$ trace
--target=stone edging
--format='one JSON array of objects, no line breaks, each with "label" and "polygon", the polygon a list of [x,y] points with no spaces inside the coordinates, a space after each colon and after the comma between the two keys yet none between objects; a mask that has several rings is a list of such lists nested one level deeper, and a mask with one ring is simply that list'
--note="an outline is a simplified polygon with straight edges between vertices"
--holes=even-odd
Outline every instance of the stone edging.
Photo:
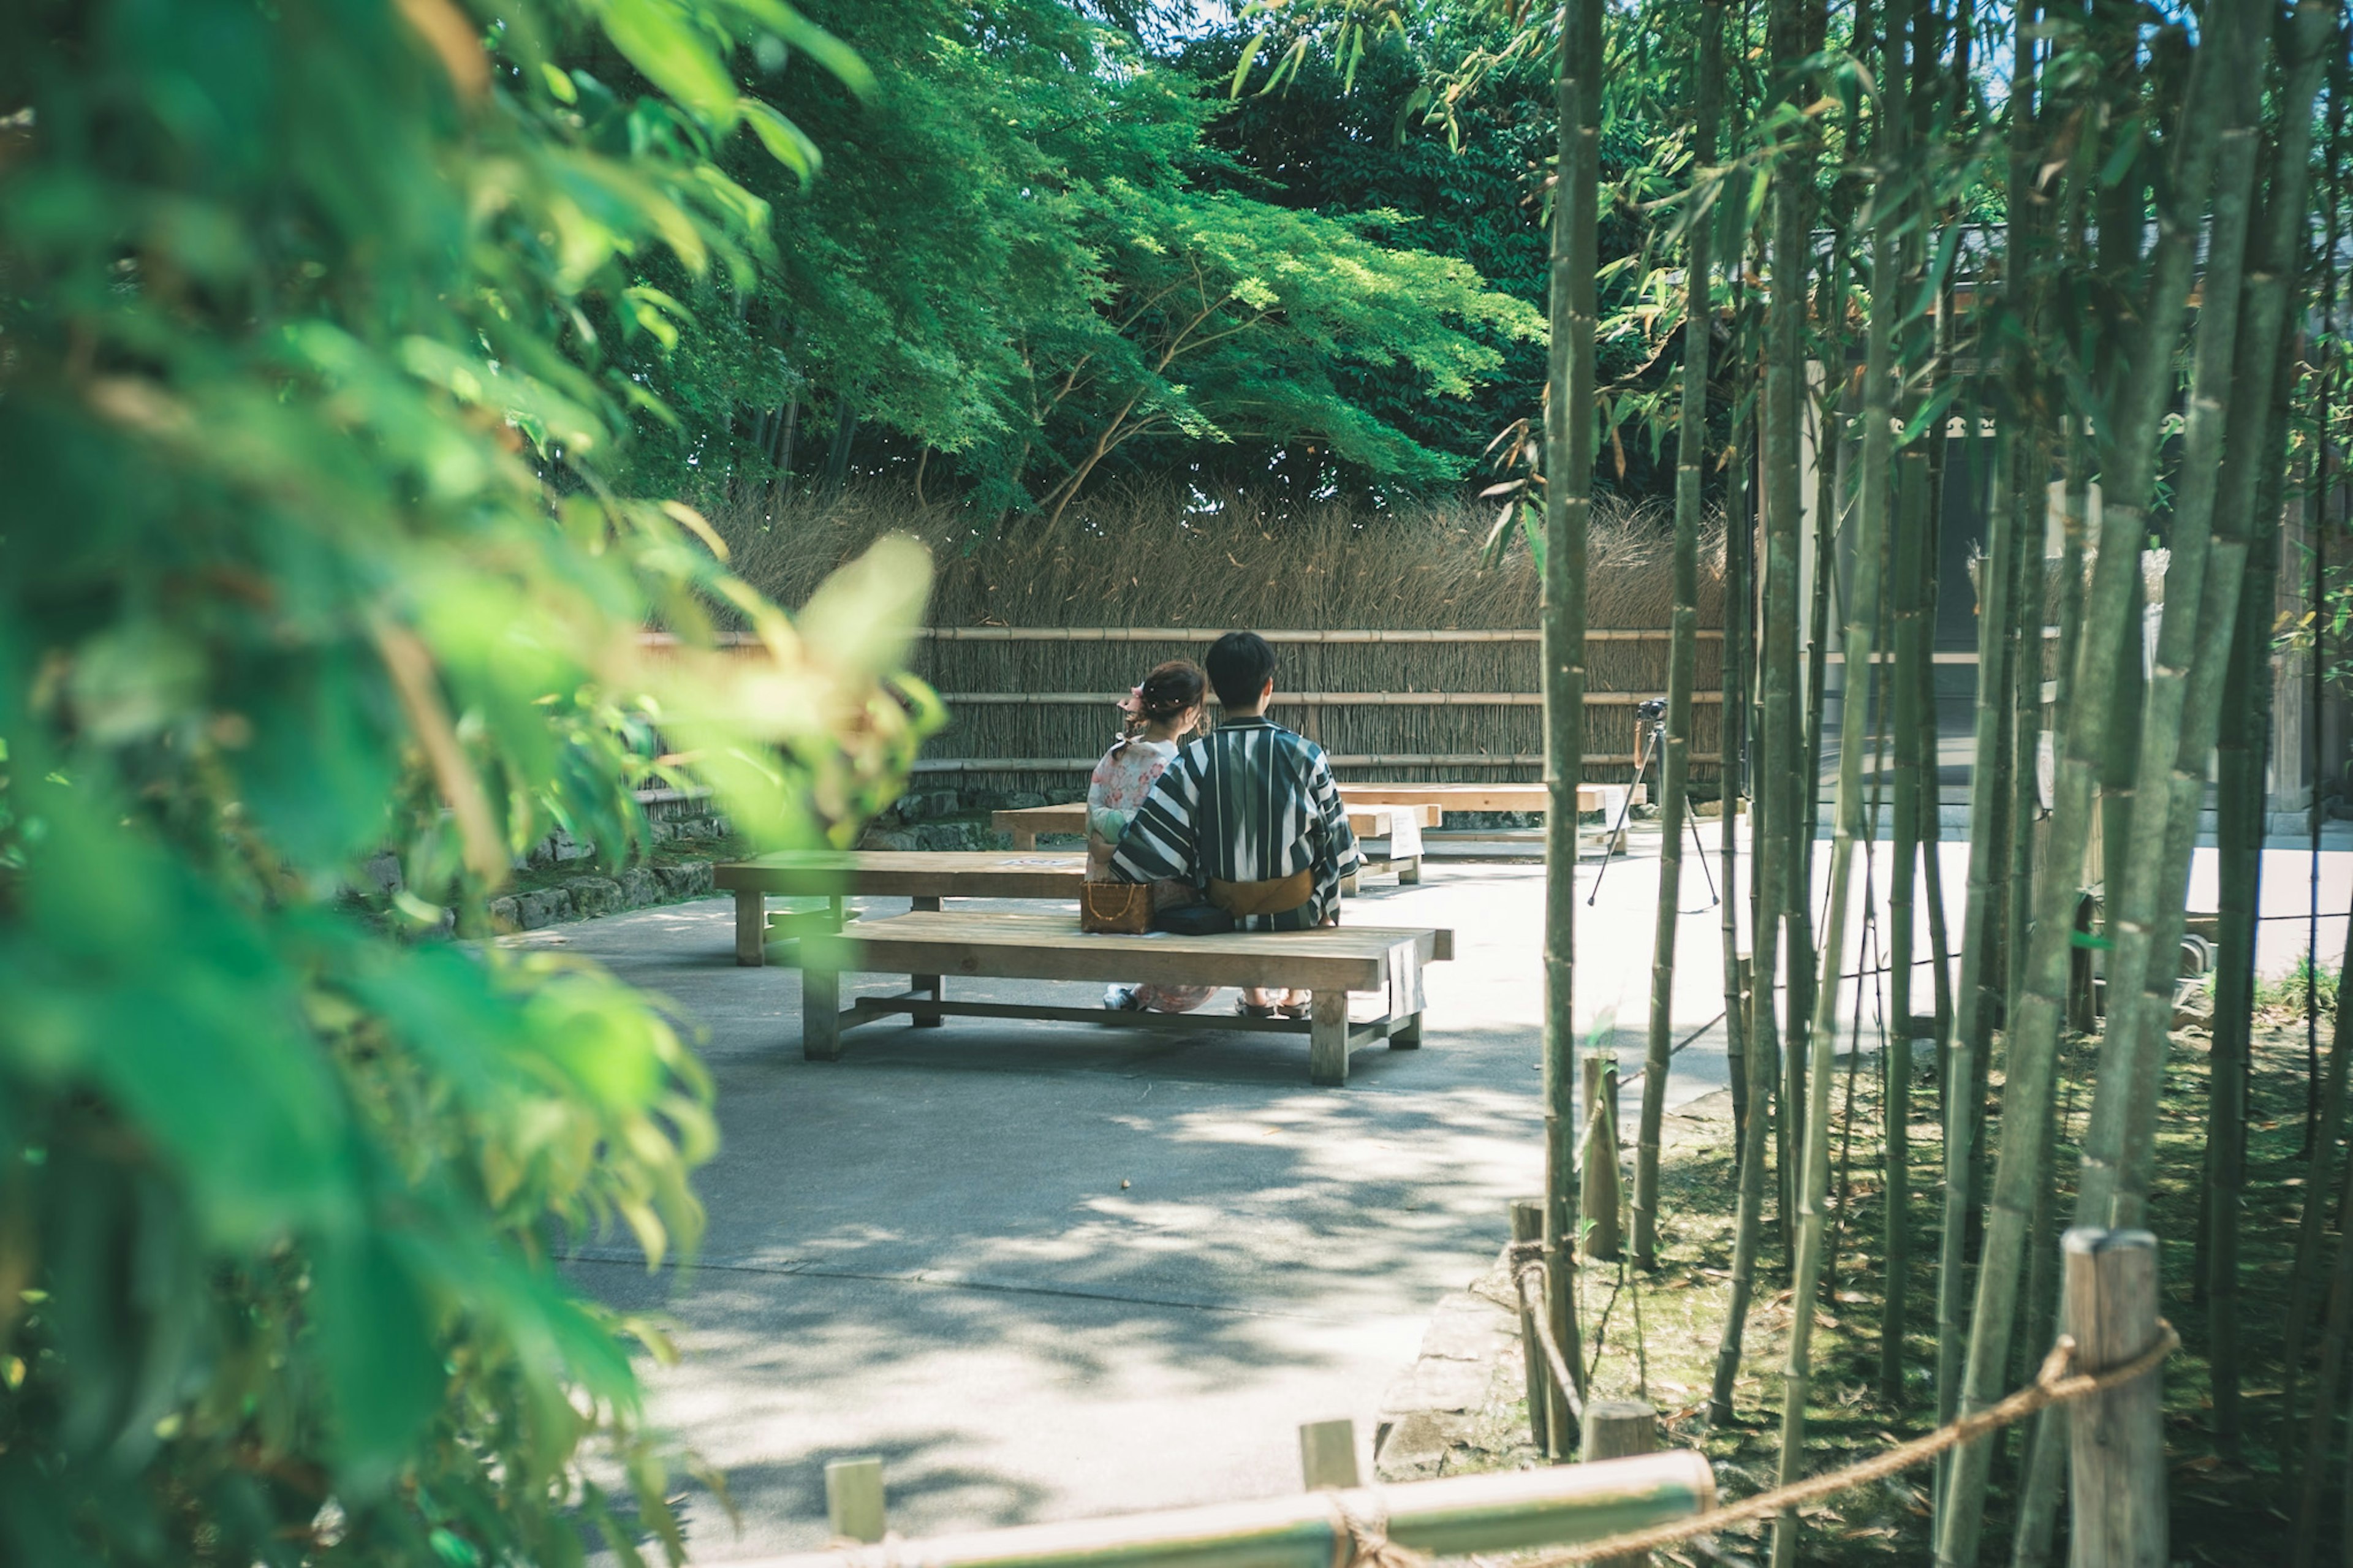
[{"label": "stone edging", "polygon": [[1535,1460],[1519,1403],[1525,1395],[1516,1312],[1502,1305],[1511,1298],[1505,1252],[1499,1251],[1495,1263],[1482,1278],[1440,1300],[1430,1321],[1416,1360],[1391,1383],[1382,1399],[1375,1432],[1375,1477],[1383,1482],[1426,1479],[1470,1468],[1513,1468],[1515,1459]]},{"label": "stone edging", "polygon": [[568,879],[559,885],[503,895],[490,900],[489,912],[494,928],[501,933],[537,929],[552,924],[705,896],[712,892],[712,862],[700,858],[631,867],[612,876],[587,875]]}]

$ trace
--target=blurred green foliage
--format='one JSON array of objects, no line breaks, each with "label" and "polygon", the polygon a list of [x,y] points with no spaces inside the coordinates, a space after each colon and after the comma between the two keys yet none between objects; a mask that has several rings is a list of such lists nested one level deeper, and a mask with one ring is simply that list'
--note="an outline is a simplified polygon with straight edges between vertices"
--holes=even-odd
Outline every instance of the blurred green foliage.
[{"label": "blurred green foliage", "polygon": [[[661,1449],[642,1427],[627,1342],[659,1337],[575,1295],[554,1270],[564,1240],[621,1226],[657,1260],[693,1247],[701,1218],[687,1174],[713,1145],[711,1092],[677,1018],[588,964],[484,944],[417,940],[450,917],[466,938],[517,855],[557,825],[617,859],[645,840],[635,783],[715,786],[742,834],[773,845],[844,839],[894,791],[937,703],[898,670],[929,582],[918,547],[885,542],[790,619],[733,577],[698,515],[622,489],[632,418],[661,411],[630,367],[631,346],[691,328],[694,311],[643,280],[657,254],[707,301],[743,297],[776,260],[773,209],[727,169],[755,155],[799,178],[818,154],[791,121],[740,87],[754,64],[811,63],[851,93],[871,87],[856,56],[776,0],[49,0],[0,9],[0,1560],[14,1563],[575,1563],[599,1538],[628,1563],[649,1539],[677,1558]],[[360,858],[389,844],[404,860],[406,932],[379,931],[342,896]],[[722,648],[710,627],[718,605],[754,639]]]}]

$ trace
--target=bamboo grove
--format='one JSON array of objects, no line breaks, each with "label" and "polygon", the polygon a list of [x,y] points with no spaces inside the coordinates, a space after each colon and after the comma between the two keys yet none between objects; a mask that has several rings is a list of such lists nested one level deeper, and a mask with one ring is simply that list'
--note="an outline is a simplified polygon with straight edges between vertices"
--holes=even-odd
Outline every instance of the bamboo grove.
[{"label": "bamboo grove", "polygon": [[[2346,520],[2343,320],[2349,20],[2339,0],[2141,6],[2124,0],[1716,0],[1568,4],[1517,10],[1521,58],[1556,62],[1559,144],[1550,184],[1552,340],[1541,495],[1514,501],[1544,563],[1548,781],[1565,804],[1582,771],[1583,510],[1597,462],[1627,439],[1675,447],[1674,599],[1653,1000],[1633,1183],[1633,1263],[1648,1267],[1676,1222],[1659,1179],[1694,666],[1693,572],[1707,511],[1727,520],[1722,777],[1745,783],[1751,832],[1723,813],[1725,999],[1737,1148],[1737,1217],[1709,1412],[1715,1424],[1778,1418],[1778,1479],[1824,1468],[1808,1442],[1813,1324],[1838,1246],[1870,1258],[1883,1418],[1911,1430],[1989,1406],[2030,1373],[2054,1333],[2060,1230],[2148,1225],[2160,1139],[2185,1132],[2204,1149],[2200,1222],[2160,1237],[2166,1280],[2203,1303],[2211,1442],[2289,1527],[2298,1563],[2353,1521],[2320,1517],[2353,1475],[2344,1428],[2353,1365],[2353,1162],[2341,1162],[2353,1029],[2316,1016],[2299,1159],[2264,1170],[2281,1205],[2252,1203],[2248,1100],[2257,904],[2282,573],[2326,625],[2325,549]],[[1935,1475],[1929,1533],[1940,1565],[2053,1562],[2063,1510],[2064,1430],[2052,1415],[2024,1441],[1963,1447]],[[1550,1318],[1571,1362],[1577,1360],[1574,830],[1552,814],[1545,1065]],[[1976,687],[1958,927],[1947,925],[1931,616],[1957,593],[1974,601]],[[2164,1100],[2194,844],[2215,833],[2221,908],[2207,1098],[2193,1114]],[[2249,1319],[2242,1257],[2257,1212],[2296,1215],[2284,1321]],[[1850,1212],[1852,1088],[1857,1054],[1879,1079],[1877,1215]],[[1736,1384],[1757,1369],[1750,1308],[1786,1289],[1794,1306],[1768,1411],[1740,1407]],[[1357,3],[1318,14],[1345,54],[1387,27],[1411,38],[1409,8]],[[1947,497],[1979,497],[1985,529],[1966,584],[1949,581]],[[1597,384],[1595,341],[1643,336],[1655,379]],[[1506,61],[1431,61],[1435,121]],[[1595,146],[1639,139],[1634,172],[1600,189]],[[1636,237],[1596,292],[1597,224]],[[1788,1516],[1774,1530],[1775,1564],[1807,1556],[1805,1524]],[[1831,660],[1848,677],[1842,722],[1824,723]],[[1866,1019],[1862,977],[1884,974],[1884,1018]]]}]

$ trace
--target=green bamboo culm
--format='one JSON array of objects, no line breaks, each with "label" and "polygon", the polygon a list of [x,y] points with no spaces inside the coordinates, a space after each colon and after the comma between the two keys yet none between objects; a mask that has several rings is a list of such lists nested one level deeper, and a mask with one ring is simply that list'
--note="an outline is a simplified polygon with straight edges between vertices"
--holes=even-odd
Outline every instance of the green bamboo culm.
[{"label": "green bamboo culm", "polygon": [[[1774,173],[1772,250],[1765,372],[1767,568],[1767,627],[1774,638],[1767,668],[1767,741],[1781,755],[1767,782],[1783,797],[1774,832],[1789,931],[1790,1007],[1783,1110],[1804,1152],[1791,1173],[1799,1194],[1797,1258],[1780,1465],[1786,1481],[1801,1464],[1811,1298],[1822,1237],[1820,1205],[1829,1175],[1829,1052],[1835,1035],[1836,958],[1820,987],[1801,987],[1795,977],[1799,964],[1811,971],[1814,948],[1799,933],[1810,927],[1808,911],[1788,895],[1806,887],[1798,860],[1812,847],[1799,837],[1810,816],[1800,805],[1802,740],[1795,709],[1797,560],[1800,521],[1799,410],[1804,393],[1802,327],[1811,250],[1808,222],[1816,149],[1810,125],[1782,149]],[[1772,10],[1773,56],[1793,101],[1803,101],[1805,84],[1795,74],[1807,55],[1804,19],[1796,0],[1777,0]],[[1860,792],[1843,789],[1848,754],[1859,774],[1862,725],[1842,724],[1841,834],[1851,848],[1849,810],[1860,810]],[[1831,1011],[1811,1034],[1821,1059],[1805,1062],[1805,1024],[1797,1011],[1806,990],[1815,990]],[[1772,1556],[1777,1568],[1795,1563],[1799,1526],[1793,1513],[1777,1521]],[[1849,669],[1865,669],[1876,591],[1867,614],[1848,625],[1851,649],[1859,626],[1864,657],[1851,658]],[[1843,897],[1833,905],[1831,950],[1843,945]],[[1876,543],[1858,551],[1858,574],[1875,570]]]},{"label": "green bamboo culm", "polygon": [[[2100,542],[2057,781],[2046,868],[2037,896],[2017,1006],[2008,1030],[2001,1144],[1975,1283],[1968,1344],[1957,1410],[1966,1415],[1992,1403],[2009,1358],[2025,1232],[2031,1221],[2032,1185],[2043,1152],[2036,1146],[2053,1089],[2058,1039],[2069,996],[2074,910],[2093,816],[2093,795],[2102,775],[2132,612],[2139,601],[2140,556],[2162,419],[2174,380],[2171,367],[2186,311],[2197,237],[2213,175],[2223,99],[2235,95],[2217,82],[2233,65],[2215,58],[2237,29],[2222,26],[2200,44],[2192,61],[2190,85],[2172,132],[2174,166],[2158,206],[2158,243],[2150,259],[2141,342],[2119,373],[2114,426],[2103,433],[2104,502]],[[1982,1439],[1954,1452],[1936,1522],[1938,1568],[1975,1568],[1992,1445]]]},{"label": "green bamboo culm", "polygon": [[[1577,1230],[1579,1194],[1574,1095],[1577,1075],[1574,979],[1577,807],[1584,745],[1586,538],[1593,456],[1595,270],[1602,0],[1573,0],[1560,9],[1556,92],[1557,128],[1549,299],[1551,330],[1545,441],[1546,552],[1542,633],[1547,788],[1544,1072],[1546,1185],[1544,1235],[1549,1325],[1572,1371],[1582,1376],[1576,1305]],[[1568,1408],[1568,1391],[1555,1389],[1548,1427],[1555,1458],[1567,1458],[1578,1427]]]},{"label": "green bamboo culm", "polygon": [[[1821,934],[1820,970],[1815,988],[1799,1203],[1798,1247],[1793,1286],[1778,1468],[1779,1485],[1801,1479],[1810,1371],[1811,1306],[1821,1274],[1831,1172],[1830,1088],[1833,1067],[1842,957],[1851,914],[1852,864],[1856,840],[1866,833],[1862,765],[1870,742],[1859,697],[1871,668],[1880,604],[1883,537],[1888,513],[1884,495],[1865,491],[1858,507],[1851,590],[1847,597],[1842,645],[1848,699],[1842,709],[1826,918]],[[1777,1519],[1772,1556],[1777,1568],[1787,1568],[1797,1561],[1800,1524],[1793,1510]],[[1905,488],[1925,485],[1926,457],[1906,456]],[[1866,441],[1887,437],[1883,429],[1866,431]]]},{"label": "green bamboo culm", "polygon": [[[1690,224],[1687,237],[1683,396],[1679,416],[1673,562],[1673,605],[1669,655],[1668,703],[1661,771],[1662,847],[1646,1063],[1639,1124],[1633,1203],[1633,1255],[1638,1266],[1656,1268],[1660,1156],[1665,1091],[1671,1069],[1673,976],[1686,815],[1691,727],[1697,641],[1698,544],[1702,509],[1712,313],[1708,216],[1702,214]],[[1713,162],[1721,100],[1723,0],[1708,0],[1703,7],[1695,75],[1696,117],[1693,147],[1694,164],[1703,170]]]},{"label": "green bamboo culm", "polygon": [[[2102,1060],[2104,1093],[2108,1068],[2131,1069],[2118,1115],[2094,1102],[2079,1213],[2105,1212],[2125,1224],[2140,1223],[2153,1171],[2156,1114],[2182,919],[2189,855],[2203,795],[2204,762],[2229,711],[2228,650],[2250,624],[2245,590],[2254,576],[2262,521],[2279,515],[2286,463],[2284,400],[2297,356],[2288,330],[2304,239],[2310,107],[2317,92],[2334,8],[2322,0],[2303,0],[2284,37],[2281,121],[2266,180],[2240,179],[2243,188],[2268,190],[2260,229],[2250,224],[2237,248],[2218,243],[2205,289],[2215,297],[2218,278],[2238,293],[2237,324],[2211,323],[2228,353],[2227,372],[2206,383],[2203,321],[2189,436],[2200,435],[2196,391],[2211,392],[2220,406],[2207,411],[2208,440],[2219,426],[2220,459],[2201,477],[2186,461],[2181,504],[2194,526],[2183,544],[2206,552],[2207,571],[2195,585],[2186,584],[2182,615],[2197,614],[2194,634],[2184,622],[2175,651],[2181,676],[2179,735],[2165,767],[2154,749],[2144,760],[2143,785],[2163,815],[2161,830],[2144,836],[2148,847],[2164,847],[2158,886],[2137,894],[2139,908],[2152,911],[2144,951],[2126,955],[2130,1015],[2112,1021]],[[2217,221],[2245,205],[2218,187]],[[2165,626],[2175,621],[2173,578],[2168,574]],[[2268,597],[2255,618],[2258,635],[2269,631]],[[2270,388],[2270,396],[2248,395],[2249,388]]]},{"label": "green bamboo culm", "polygon": [[[1799,492],[1798,400],[1801,395],[1799,357],[1807,232],[1795,155],[1788,155],[1776,175],[1771,256],[1776,276],[1767,300],[1760,433],[1766,546],[1757,643],[1761,679],[1756,742],[1762,752],[1756,792],[1754,975],[1747,1056],[1749,1098],[1729,1296],[1711,1392],[1712,1420],[1730,1421],[1762,1228],[1765,1146],[1768,1123],[1789,1120],[1786,1099],[1778,1118],[1767,1114],[1779,1055],[1775,980],[1799,847],[1800,745],[1795,695]],[[1801,58],[1797,0],[1774,0],[1771,15],[1775,58],[1788,63]]]},{"label": "green bamboo culm", "polygon": [[[1884,92],[1873,122],[1878,178],[1871,215],[1871,312],[1867,321],[1859,472],[1854,499],[1859,541],[1883,539],[1890,491],[1897,390],[1894,359],[1894,311],[1883,306],[1897,298],[1901,205],[1889,197],[1897,186],[1892,174],[1901,156],[1905,135],[1900,43],[1893,33],[1896,12],[1890,7],[1890,37],[1879,53]],[[1908,1227],[1909,1152],[1905,1139],[1909,1075],[1909,1041],[1902,1038],[1900,1006],[1897,1030],[1889,1042],[1884,1113],[1884,1172],[1887,1288],[1882,1326],[1882,1391],[1891,1403],[1900,1402],[1910,1242]],[[1859,725],[1861,715],[1850,702],[1841,731]],[[1851,692],[1857,679],[1857,666],[1844,668]],[[1900,931],[1895,952],[1905,952]],[[1829,563],[1818,563],[1817,571],[1831,570]]]}]

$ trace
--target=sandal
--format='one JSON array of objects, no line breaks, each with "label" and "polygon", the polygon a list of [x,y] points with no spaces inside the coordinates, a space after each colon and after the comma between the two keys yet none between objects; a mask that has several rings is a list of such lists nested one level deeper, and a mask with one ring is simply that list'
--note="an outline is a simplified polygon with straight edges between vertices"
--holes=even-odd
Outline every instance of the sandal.
[{"label": "sandal", "polygon": [[1310,1019],[1312,1013],[1312,1003],[1278,1004],[1273,1010],[1282,1018],[1296,1020]]},{"label": "sandal", "polygon": [[1239,997],[1235,1004],[1235,1011],[1238,1016],[1249,1018],[1271,1019],[1277,1016],[1280,1010],[1275,1005],[1257,1004]]}]

